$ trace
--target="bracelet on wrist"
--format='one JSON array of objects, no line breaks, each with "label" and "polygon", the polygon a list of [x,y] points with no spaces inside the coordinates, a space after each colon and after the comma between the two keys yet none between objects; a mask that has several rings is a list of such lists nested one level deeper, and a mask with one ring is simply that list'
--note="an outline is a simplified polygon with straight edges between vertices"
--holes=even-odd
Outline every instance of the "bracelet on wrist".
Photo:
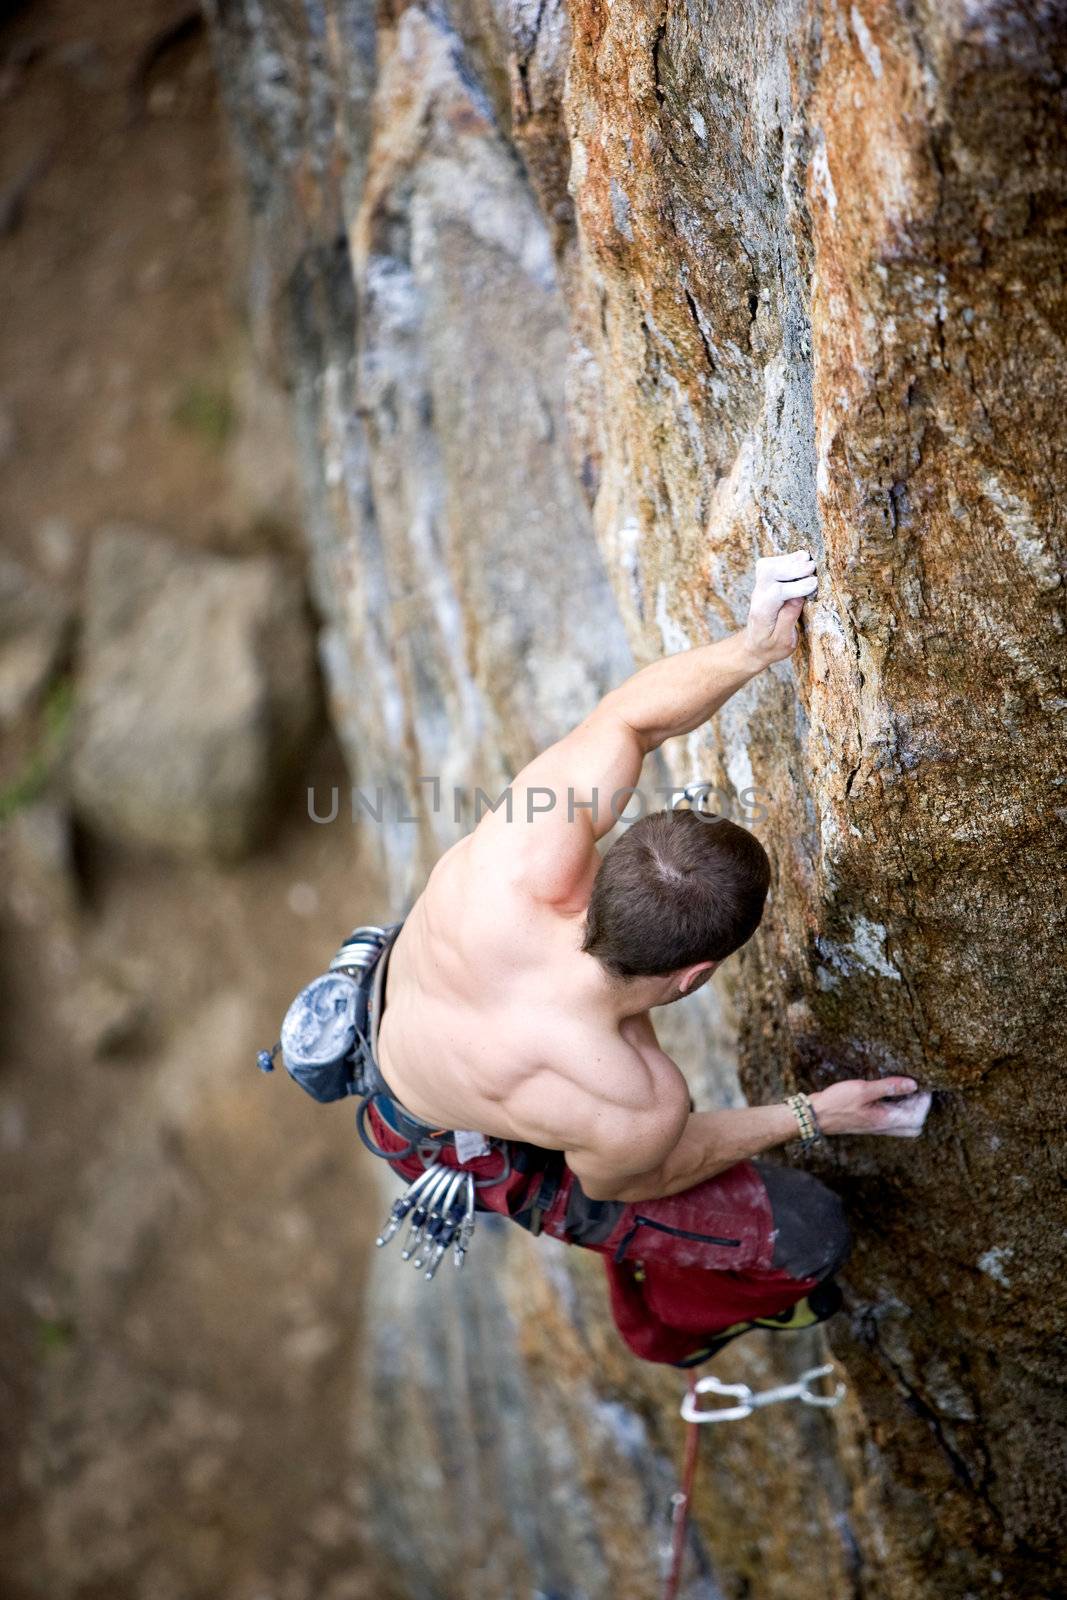
[{"label": "bracelet on wrist", "polygon": [[798,1126],[801,1148],[808,1150],[822,1140],[823,1136],[810,1096],[802,1092],[788,1097],[785,1101],[795,1116]]}]

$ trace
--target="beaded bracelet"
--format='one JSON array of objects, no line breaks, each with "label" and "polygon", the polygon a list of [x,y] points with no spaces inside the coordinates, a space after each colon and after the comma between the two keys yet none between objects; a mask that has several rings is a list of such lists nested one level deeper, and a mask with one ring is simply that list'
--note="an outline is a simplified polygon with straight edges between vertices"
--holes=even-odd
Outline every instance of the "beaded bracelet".
[{"label": "beaded bracelet", "polygon": [[823,1138],[811,1099],[807,1094],[801,1092],[786,1098],[785,1102],[795,1115],[798,1124],[801,1147],[806,1150],[811,1148]]}]

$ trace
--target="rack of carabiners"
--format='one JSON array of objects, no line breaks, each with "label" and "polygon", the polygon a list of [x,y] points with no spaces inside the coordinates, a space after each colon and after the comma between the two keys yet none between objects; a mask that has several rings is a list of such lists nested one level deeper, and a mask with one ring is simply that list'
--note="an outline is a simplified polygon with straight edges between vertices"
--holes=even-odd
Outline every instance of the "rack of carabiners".
[{"label": "rack of carabiners", "polygon": [[425,1280],[432,1280],[450,1247],[455,1268],[462,1267],[475,1226],[476,1214],[476,1184],[472,1173],[433,1162],[424,1169],[393,1204],[387,1221],[376,1241],[378,1247],[388,1244],[407,1220],[409,1228],[401,1253],[402,1260],[411,1260],[415,1269],[424,1269]]}]

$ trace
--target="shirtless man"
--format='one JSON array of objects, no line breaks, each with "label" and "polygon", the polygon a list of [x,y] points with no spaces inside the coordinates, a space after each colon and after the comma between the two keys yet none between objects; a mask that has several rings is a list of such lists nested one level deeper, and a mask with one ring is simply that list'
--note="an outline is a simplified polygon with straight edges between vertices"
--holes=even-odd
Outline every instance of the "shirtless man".
[{"label": "shirtless man", "polygon": [[[731,637],[656,661],[610,692],[572,732],[531,761],[513,782],[511,812],[494,810],[439,860],[388,952],[378,1020],[377,1059],[393,1105],[408,1121],[372,1116],[381,1143],[395,1151],[411,1133],[411,1118],[436,1130],[473,1129],[541,1157],[496,1193],[486,1184],[482,1204],[605,1255],[619,1330],[639,1355],[684,1365],[703,1358],[741,1328],[819,1320],[840,1300],[810,1293],[830,1276],[847,1252],[847,1233],[837,1198],[808,1173],[751,1159],[800,1135],[874,1134],[910,1138],[920,1133],[930,1101],[908,1077],[839,1082],[800,1102],[694,1112],[684,1074],[658,1044],[649,1012],[695,991],[758,927],[771,872],[763,848],[747,829],[684,810],[663,810],[628,825],[602,857],[596,843],[614,827],[650,750],[705,723],[741,686],[795,649],[799,615],[817,586],[814,560],[802,552],[760,560],[747,625]],[[552,1183],[531,1203],[552,1152],[564,1152]],[[470,1163],[477,1173],[492,1174],[496,1153]],[[395,1164],[406,1177],[419,1172],[418,1161]]]}]

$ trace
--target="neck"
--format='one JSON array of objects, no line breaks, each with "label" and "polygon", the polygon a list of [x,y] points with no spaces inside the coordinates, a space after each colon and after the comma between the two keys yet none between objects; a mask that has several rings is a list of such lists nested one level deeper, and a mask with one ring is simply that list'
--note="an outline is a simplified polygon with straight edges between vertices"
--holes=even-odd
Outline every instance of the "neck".
[{"label": "neck", "polygon": [[647,976],[631,978],[618,978],[597,964],[601,979],[601,986],[607,1005],[618,1020],[645,1013],[651,1008],[667,1004],[680,997],[676,980],[672,975]]}]

